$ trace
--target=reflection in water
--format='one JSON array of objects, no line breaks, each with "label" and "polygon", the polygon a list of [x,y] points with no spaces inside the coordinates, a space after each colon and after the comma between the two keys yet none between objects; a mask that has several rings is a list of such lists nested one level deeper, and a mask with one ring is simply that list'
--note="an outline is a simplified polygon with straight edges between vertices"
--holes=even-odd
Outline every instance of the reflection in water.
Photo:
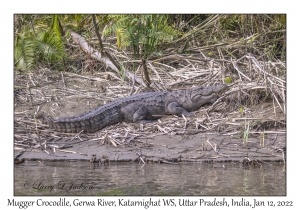
[{"label": "reflection in water", "polygon": [[28,161],[19,165],[15,165],[15,180],[14,185],[15,195],[227,195],[286,195],[286,175],[285,166],[279,163],[269,164],[265,164],[261,167],[248,168],[239,163],[186,163],[177,165],[163,164],[152,164],[142,165],[134,163],[111,163],[110,166],[98,166],[92,167],[88,162],[47,162],[43,165],[37,162],[32,162]]}]

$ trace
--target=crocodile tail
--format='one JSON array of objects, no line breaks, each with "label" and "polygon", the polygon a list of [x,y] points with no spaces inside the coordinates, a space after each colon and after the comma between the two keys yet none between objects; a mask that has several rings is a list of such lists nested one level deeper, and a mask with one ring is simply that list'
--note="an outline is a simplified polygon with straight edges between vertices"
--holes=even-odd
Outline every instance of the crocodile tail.
[{"label": "crocodile tail", "polygon": [[88,118],[82,117],[77,117],[65,118],[55,119],[45,114],[43,114],[43,118],[49,126],[51,128],[57,131],[67,133],[77,133],[81,132],[86,133],[91,133],[101,129],[102,128],[106,126],[114,124],[118,122],[120,122],[120,115],[119,113],[111,114],[108,116],[103,113],[101,114],[94,115]]},{"label": "crocodile tail", "polygon": [[52,117],[45,114],[43,114],[43,118],[46,123],[47,124],[48,124],[50,128],[55,130],[59,132],[68,133],[77,133],[82,132],[87,133],[88,131],[91,132],[91,130],[90,119],[84,120],[77,120],[74,118],[65,118],[55,119]]}]

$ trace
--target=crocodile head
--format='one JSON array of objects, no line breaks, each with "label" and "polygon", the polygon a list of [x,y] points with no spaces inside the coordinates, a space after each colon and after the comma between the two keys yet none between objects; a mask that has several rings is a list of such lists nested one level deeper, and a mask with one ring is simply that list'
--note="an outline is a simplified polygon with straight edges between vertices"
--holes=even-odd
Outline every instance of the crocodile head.
[{"label": "crocodile head", "polygon": [[219,96],[226,92],[229,88],[230,87],[225,84],[219,84],[221,85],[213,86],[212,85],[213,89],[212,90],[214,94],[217,94],[215,95]]},{"label": "crocodile head", "polygon": [[230,87],[225,84],[219,84],[221,85],[202,87],[204,86],[198,87],[196,87],[192,89],[191,96],[190,95],[191,100],[195,107],[196,106],[200,106],[206,103],[210,102],[215,99],[216,99],[222,94],[228,90],[229,88]]}]

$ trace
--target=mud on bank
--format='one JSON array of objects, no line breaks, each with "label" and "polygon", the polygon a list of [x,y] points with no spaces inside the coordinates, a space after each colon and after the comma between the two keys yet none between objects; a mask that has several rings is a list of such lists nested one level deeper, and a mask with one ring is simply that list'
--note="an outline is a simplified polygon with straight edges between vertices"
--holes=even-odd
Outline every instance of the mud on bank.
[{"label": "mud on bank", "polygon": [[57,141],[55,139],[48,141],[50,147],[55,145],[60,146],[64,145],[67,149],[56,149],[56,153],[52,150],[42,151],[39,148],[23,153],[22,158],[30,160],[50,160],[54,161],[63,160],[90,160],[91,156],[96,153],[98,159],[104,156],[111,161],[133,161],[151,163],[155,162],[162,163],[176,163],[182,161],[197,162],[201,161],[210,162],[224,162],[237,161],[242,162],[246,157],[253,161],[261,161],[265,162],[270,161],[285,161],[285,145],[286,143],[284,134],[266,134],[263,147],[260,143],[256,134],[248,139],[248,145],[244,148],[239,136],[235,135],[231,136],[222,135],[214,133],[200,133],[195,135],[186,135],[174,136],[164,135],[147,138],[142,138],[138,139],[131,144],[126,146],[118,145],[117,147],[107,144],[102,144],[100,140],[72,141],[68,141],[68,138],[64,138]]}]

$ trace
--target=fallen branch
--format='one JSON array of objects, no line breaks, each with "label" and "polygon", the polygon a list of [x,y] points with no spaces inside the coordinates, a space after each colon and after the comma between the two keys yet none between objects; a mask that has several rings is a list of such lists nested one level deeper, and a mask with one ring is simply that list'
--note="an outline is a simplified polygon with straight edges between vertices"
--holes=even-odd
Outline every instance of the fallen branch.
[{"label": "fallen branch", "polygon": [[[113,63],[110,59],[107,58],[102,56],[102,54],[98,51],[96,50],[88,44],[84,37],[83,37],[71,30],[69,30],[70,33],[73,40],[76,44],[80,45],[81,48],[93,58],[101,62],[106,65],[106,66],[119,74],[120,73],[118,69]],[[143,80],[134,74],[126,70],[124,70],[125,76],[134,80],[145,87],[147,87]]]},{"label": "fallen branch", "polygon": [[57,149],[57,151],[67,153],[77,154],[87,156],[87,154],[73,151],[67,150]]}]

